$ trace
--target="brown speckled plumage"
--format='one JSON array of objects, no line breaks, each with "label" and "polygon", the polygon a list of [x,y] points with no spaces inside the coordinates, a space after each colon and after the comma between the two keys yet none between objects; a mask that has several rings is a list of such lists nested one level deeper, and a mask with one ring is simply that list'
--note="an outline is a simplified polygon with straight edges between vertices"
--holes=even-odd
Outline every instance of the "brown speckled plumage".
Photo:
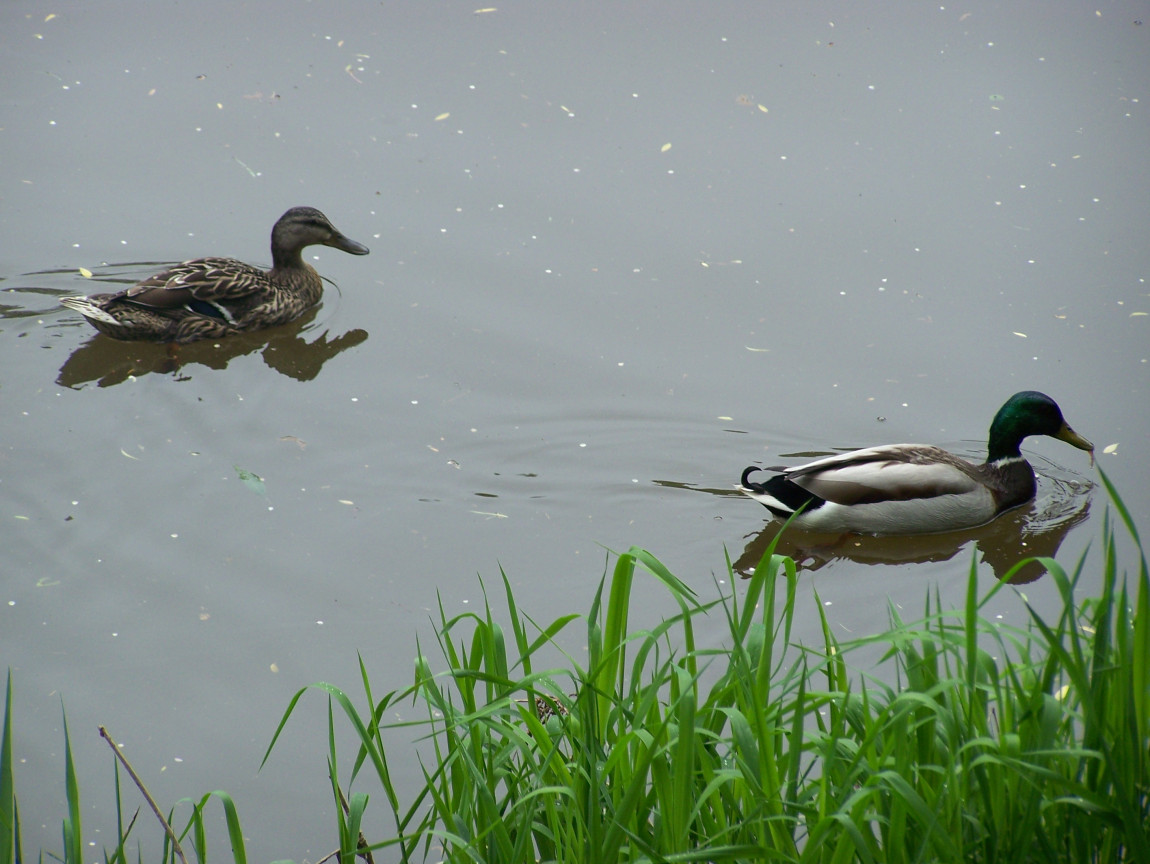
[{"label": "brown speckled plumage", "polygon": [[320,211],[305,206],[289,209],[273,226],[271,244],[273,267],[267,272],[234,259],[213,257],[189,260],[148,278],[119,293],[61,298],[61,304],[84,315],[97,330],[118,339],[185,343],[274,326],[292,321],[320,301],[323,289],[320,275],[302,259],[302,250],[311,245],[327,245],[355,255],[369,254],[367,247],[342,235]]}]

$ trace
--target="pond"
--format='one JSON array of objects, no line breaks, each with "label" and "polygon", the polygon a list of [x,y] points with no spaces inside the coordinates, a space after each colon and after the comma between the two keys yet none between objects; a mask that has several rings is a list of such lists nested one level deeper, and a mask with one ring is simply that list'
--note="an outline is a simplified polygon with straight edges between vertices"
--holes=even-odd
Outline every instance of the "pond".
[{"label": "pond", "polygon": [[[262,772],[258,763],[293,692],[320,679],[357,691],[359,653],[381,692],[411,683],[417,636],[428,647],[440,602],[451,616],[499,596],[502,567],[521,607],[540,623],[587,608],[614,550],[643,545],[706,599],[732,590],[723,551],[747,571],[777,527],[762,507],[734,491],[742,469],[886,442],[929,441],[979,460],[992,414],[1016,390],[1047,391],[1088,439],[1139,525],[1148,526],[1150,179],[1146,165],[1149,31],[1133,2],[1092,9],[1031,3],[981,9],[898,2],[863,11],[847,4],[325,4],[308,2],[43,4],[12,0],[0,12],[3,162],[0,275],[0,667],[13,670],[18,794],[27,850],[57,850],[64,798],[61,701],[68,716],[94,861],[113,829],[111,756],[95,732],[106,725],[161,803],[226,788],[237,800],[252,860],[316,860],[334,846],[322,698],[306,701]],[[1027,549],[1074,562],[1096,563],[1107,498],[1084,453],[1047,438],[1025,445],[1040,476],[1038,501],[976,531],[926,538],[784,538],[804,565],[797,640],[819,642],[815,590],[842,639],[883,629],[891,603],[914,617],[936,586],[946,604],[960,604],[973,558],[987,586]],[[291,205],[315,206],[372,253],[363,258],[316,246],[306,256],[328,280],[322,306],[293,325],[178,349],[102,337],[57,298],[122,287],[184,258],[221,254],[268,267],[270,225]],[[1000,595],[990,614],[1024,625],[1023,595],[1046,613],[1058,607],[1054,588],[1041,578]],[[409,789],[420,769],[399,750],[392,768]],[[651,620],[671,608],[651,583]],[[718,615],[702,638],[719,645],[726,626]],[[577,626],[564,647],[581,651]]]}]

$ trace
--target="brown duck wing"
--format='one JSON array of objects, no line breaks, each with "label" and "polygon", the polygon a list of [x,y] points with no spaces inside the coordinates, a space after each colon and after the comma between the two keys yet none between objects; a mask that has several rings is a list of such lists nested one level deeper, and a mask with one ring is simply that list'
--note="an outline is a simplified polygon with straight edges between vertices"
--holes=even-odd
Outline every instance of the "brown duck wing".
[{"label": "brown duck wing", "polygon": [[865,449],[823,459],[789,470],[785,476],[800,487],[828,501],[843,505],[848,505],[933,498],[944,495],[969,493],[982,487],[976,467],[940,448],[929,445],[900,444]]},{"label": "brown duck wing", "polygon": [[184,262],[144,280],[126,291],[122,296],[134,303],[154,308],[171,308],[183,306],[194,300],[225,303],[238,301],[259,292],[266,286],[267,278],[264,271],[234,259],[222,258],[203,258]]}]

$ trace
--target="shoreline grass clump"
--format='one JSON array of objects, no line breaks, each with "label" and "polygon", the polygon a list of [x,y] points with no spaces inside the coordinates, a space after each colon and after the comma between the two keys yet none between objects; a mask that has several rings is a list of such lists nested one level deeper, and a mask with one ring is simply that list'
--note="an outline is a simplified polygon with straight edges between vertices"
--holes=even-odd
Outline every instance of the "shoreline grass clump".
[{"label": "shoreline grass clump", "polygon": [[[1086,555],[1069,571],[1051,558],[1038,559],[1062,597],[1062,610],[1050,621],[1031,609],[1026,627],[1007,627],[984,613],[1007,581],[981,588],[973,560],[961,609],[944,608],[937,590],[927,595],[921,619],[907,622],[893,606],[885,633],[839,642],[815,593],[822,633],[817,645],[798,645],[792,637],[800,598],[795,563],[769,549],[750,578],[739,582],[726,559],[731,595],[706,603],[649,552],[632,547],[603,576],[586,615],[567,614],[540,626],[519,608],[505,573],[499,605],[486,595],[483,610],[450,617],[440,603],[433,659],[417,641],[413,684],[377,695],[364,658],[359,663],[361,698],[325,682],[301,689],[291,700],[262,759],[273,759],[279,735],[311,689],[328,695],[327,759],[340,861],[559,862],[1043,862],[1150,862],[1150,579],[1144,552],[1129,514],[1104,474],[1102,479],[1135,546],[1135,572],[1120,573],[1111,514],[1104,519],[1098,596],[1080,598]],[[208,832],[204,808],[213,795],[222,799],[234,861],[245,861],[243,838],[232,799],[216,791],[197,801],[182,833],[164,835],[162,861],[184,860],[179,843],[190,837],[195,861],[205,861]],[[0,864],[22,861],[13,769],[10,680],[0,747]],[[678,611],[651,627],[632,626],[631,615],[648,591],[633,592],[638,579],[653,579],[673,600]],[[68,808],[61,861],[81,861],[79,794],[65,725]],[[391,759],[419,759],[423,784],[401,790],[391,779]],[[703,614],[727,622],[722,647],[698,647],[696,629]],[[134,816],[125,829],[117,763],[118,845],[104,860],[125,862]],[[337,753],[337,728],[347,723],[358,745],[353,753]],[[881,648],[879,665],[861,672],[849,660]],[[385,720],[416,705],[418,720]],[[396,751],[385,746],[398,737],[416,744]],[[578,657],[561,649],[575,639]]]},{"label": "shoreline grass clump", "polygon": [[[1105,518],[1101,597],[1075,602],[1085,558],[1069,573],[1053,559],[1040,559],[1064,600],[1058,620],[1046,621],[1031,608],[1027,628],[1008,627],[983,617],[982,609],[1008,583],[999,581],[980,595],[977,567],[971,566],[963,609],[943,609],[936,590],[919,622],[905,623],[893,607],[887,632],[845,643],[836,639],[817,599],[824,641],[811,647],[792,644],[797,578],[794,562],[769,550],[749,580],[739,585],[727,560],[732,595],[705,605],[650,553],[636,547],[618,556],[609,581],[603,577],[586,619],[585,661],[566,654],[563,668],[536,669],[536,656],[577,619],[571,614],[539,627],[518,609],[508,579],[502,576],[508,625],[500,623],[488,599],[482,612],[449,617],[441,607],[437,632],[442,671],[419,649],[413,686],[375,702],[364,662],[360,671],[369,710],[361,715],[343,690],[320,683],[360,737],[348,789],[370,765],[387,798],[390,824],[365,826],[367,794],[352,795],[355,832],[340,824],[342,856],[384,849],[404,860],[491,862],[743,861],[860,862],[1019,862],[1150,861],[1150,578],[1134,524],[1104,476],[1139,553],[1136,574],[1120,575],[1110,517]],[[432,759],[422,763],[424,785],[403,805],[389,777],[383,731],[415,732]],[[647,630],[628,627],[634,581],[643,575],[655,578],[678,604],[679,612]],[[729,644],[717,650],[695,646],[697,616],[718,613],[726,616]],[[847,658],[860,648],[883,646],[882,679],[851,672]],[[388,708],[409,699],[422,704],[426,719],[400,725],[381,722]],[[286,709],[276,737],[293,713],[305,687]]]}]

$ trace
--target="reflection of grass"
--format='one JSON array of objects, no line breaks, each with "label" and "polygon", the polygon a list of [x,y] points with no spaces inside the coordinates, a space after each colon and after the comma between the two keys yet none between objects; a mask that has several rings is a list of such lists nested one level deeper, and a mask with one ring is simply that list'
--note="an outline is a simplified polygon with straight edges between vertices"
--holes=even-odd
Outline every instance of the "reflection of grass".
[{"label": "reflection of grass", "polygon": [[[632,548],[603,580],[586,617],[586,661],[567,656],[560,668],[536,669],[539,655],[578,619],[568,614],[540,628],[519,610],[505,578],[502,616],[487,603],[482,613],[450,617],[440,608],[436,667],[419,649],[413,687],[377,698],[364,661],[360,662],[363,708],[332,684],[314,684],[292,698],[264,760],[309,688],[328,694],[329,764],[342,861],[386,849],[389,859],[522,862],[709,861],[899,862],[922,861],[1150,861],[1150,575],[1130,516],[1105,477],[1116,511],[1135,541],[1138,558],[1132,589],[1119,570],[1110,518],[1105,521],[1101,596],[1074,605],[1082,564],[1070,573],[1049,558],[1042,561],[1065,603],[1056,621],[1034,614],[1026,630],[1007,628],[979,616],[1002,582],[980,596],[973,564],[963,609],[943,611],[936,591],[920,621],[908,625],[893,611],[887,633],[839,644],[825,618],[818,647],[790,643],[798,579],[792,562],[769,551],[738,593],[706,607],[650,553]],[[6,710],[0,761],[0,864],[19,860],[10,721]],[[384,736],[413,734],[426,746],[422,787],[404,802],[390,779],[389,762],[409,751],[385,751]],[[629,626],[635,577],[655,579],[678,604],[678,613],[648,630]],[[728,621],[728,648],[705,650],[694,645],[695,619],[708,611]],[[877,644],[886,648],[884,682],[847,672],[850,651]],[[78,792],[69,780],[64,859],[80,861]],[[353,728],[360,746],[349,763],[340,764],[334,741],[338,717]],[[407,697],[424,706],[425,720],[395,724],[383,720]],[[203,858],[205,795],[184,831]],[[237,818],[225,800],[235,861],[245,860]],[[387,825],[369,810],[365,785],[382,790]],[[123,842],[107,859],[123,860]]]}]

